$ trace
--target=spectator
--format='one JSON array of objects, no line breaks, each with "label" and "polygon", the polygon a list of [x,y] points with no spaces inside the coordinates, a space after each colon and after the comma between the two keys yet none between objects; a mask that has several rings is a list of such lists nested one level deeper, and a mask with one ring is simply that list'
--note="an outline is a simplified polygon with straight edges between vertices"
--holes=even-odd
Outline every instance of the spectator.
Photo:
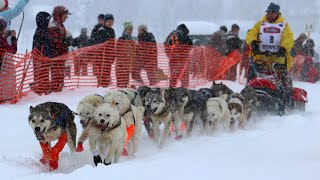
[{"label": "spectator", "polygon": [[[49,26],[49,38],[52,45],[52,49],[53,57],[56,57],[61,56],[67,53],[68,53],[68,48],[69,44],[68,39],[70,39],[70,35],[68,35],[64,25],[63,23],[67,20],[69,13],[68,9],[62,6],[56,6],[53,11],[53,21]],[[65,65],[66,60],[64,59],[57,59],[53,62],[51,69],[52,67],[52,86],[51,88],[53,92],[61,92],[64,85],[64,81]]]},{"label": "spectator", "polygon": [[[81,48],[89,46],[89,38],[87,34],[87,28],[83,28],[82,27],[80,36],[74,39],[73,44],[72,46],[74,47]],[[88,62],[80,57],[80,59],[74,61],[75,65],[75,75],[79,76],[81,71],[83,76],[87,76],[88,66]]]},{"label": "spectator", "polygon": [[17,52],[17,44],[16,33],[13,29],[12,32],[12,38],[11,36],[12,45],[11,45],[7,42],[6,35],[7,22],[3,19],[0,19],[0,50],[1,48],[0,55],[0,72],[2,66],[4,54],[7,52],[14,54]]},{"label": "spectator", "polygon": [[314,57],[315,50],[314,52],[314,50],[315,44],[313,39],[308,39],[305,44],[304,43],[302,47],[302,51],[301,51],[303,56]]},{"label": "spectator", "polygon": [[104,14],[100,14],[98,17],[98,24],[95,25],[93,29],[91,34],[90,41],[91,41],[90,44],[93,45],[97,44],[96,40],[98,39],[97,34],[98,30],[102,27],[104,26],[104,19],[105,15]]},{"label": "spectator", "polygon": [[[51,42],[50,42],[48,34],[49,34],[49,30],[48,27],[50,22],[51,16],[49,13],[45,12],[39,12],[36,17],[37,28],[33,37],[33,49],[37,49],[40,53],[49,58],[53,57],[52,50]],[[34,82],[30,84],[31,88],[35,93],[39,94],[46,93],[44,94],[48,94],[52,91],[51,90],[49,86],[50,82],[49,75],[50,77],[50,66],[49,62],[41,60],[36,57],[33,58],[34,78]]]},{"label": "spectator", "polygon": [[[237,24],[233,24],[230,31],[227,36],[227,41],[226,41],[228,48],[228,54],[236,50],[237,50],[241,51],[243,42],[238,36],[240,29],[240,28]],[[233,66],[228,70],[226,77],[227,80],[235,81],[236,80],[237,70],[237,64]]]},{"label": "spectator", "polygon": [[228,51],[228,47],[226,43],[227,35],[227,31],[228,31],[226,26],[221,26],[219,30],[214,33],[210,38],[209,41],[209,45],[217,50],[220,54],[224,56],[226,55]]},{"label": "spectator", "polygon": [[189,77],[188,56],[193,44],[189,36],[189,31],[185,24],[180,24],[177,28],[176,30],[169,34],[170,35],[166,38],[165,47],[166,53],[169,58],[170,63],[170,87],[174,87],[177,85],[179,76],[182,75],[181,83],[182,87],[188,88],[189,84]]},{"label": "spectator", "polygon": [[115,60],[115,33],[113,28],[112,27],[114,23],[114,18],[112,14],[106,14],[104,18],[104,26],[101,27],[98,31],[95,38],[94,39],[95,44],[106,43],[102,50],[104,54],[102,60],[94,62],[94,72],[97,76],[98,82],[98,87],[102,86],[103,87],[108,87],[110,83],[111,79],[111,67]]},{"label": "spectator", "polygon": [[315,44],[313,39],[308,39],[304,45],[302,47],[302,54],[305,58],[305,59],[302,65],[301,74],[301,80],[304,81],[314,83],[319,80],[319,63],[317,63],[318,58],[319,60],[318,54],[314,51]]},{"label": "spectator", "polygon": [[303,34],[300,34],[298,38],[294,41],[294,45],[291,51],[291,55],[294,57],[298,56],[296,55],[301,55],[302,53],[302,48],[303,44],[305,41],[306,39],[307,41],[307,37],[305,33],[301,33]]},{"label": "spectator", "polygon": [[157,48],[156,41],[154,35],[150,32],[148,32],[148,29],[146,25],[140,25],[138,28],[138,38],[137,55],[137,59],[135,65],[134,64],[135,69],[133,75],[133,79],[137,80],[138,82],[143,83],[140,73],[143,68],[147,71],[147,75],[150,83],[150,85],[155,85],[157,82],[155,74],[157,70]]},{"label": "spectator", "polygon": [[117,43],[117,56],[116,67],[117,87],[120,88],[125,88],[129,85],[130,74],[132,74],[136,55],[136,46],[134,40],[132,36],[133,30],[133,26],[132,22],[125,22],[124,25],[124,30],[122,35],[119,39]]}]

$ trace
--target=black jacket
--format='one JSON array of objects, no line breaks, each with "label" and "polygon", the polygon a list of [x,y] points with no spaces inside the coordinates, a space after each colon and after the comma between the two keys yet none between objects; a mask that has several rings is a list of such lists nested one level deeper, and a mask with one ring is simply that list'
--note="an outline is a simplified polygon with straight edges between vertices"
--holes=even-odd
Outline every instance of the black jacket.
[{"label": "black jacket", "polygon": [[44,55],[48,57],[53,57],[53,54],[51,42],[49,38],[49,30],[48,26],[49,26],[51,14],[45,12],[41,12],[37,14],[36,19],[37,24],[37,28],[34,35],[33,40],[33,49],[37,49]]},{"label": "black jacket", "polygon": [[149,32],[145,32],[145,33],[138,35],[138,40],[139,42],[143,42],[156,43],[156,42],[155,38],[153,34]]},{"label": "black jacket", "polygon": [[110,28],[103,26],[99,28],[97,32],[93,33],[91,39],[91,44],[94,45],[104,43],[110,39],[114,39],[115,37],[115,32],[113,28]]},{"label": "black jacket", "polygon": [[226,45],[227,43],[228,48],[228,52],[230,53],[235,50],[239,50],[241,51],[242,49],[243,41],[238,37],[239,36],[231,32],[229,32],[227,36]]},{"label": "black jacket", "polygon": [[80,48],[89,46],[89,37],[87,36],[80,35],[80,36],[74,39],[73,42],[72,46],[75,47],[76,47]]}]

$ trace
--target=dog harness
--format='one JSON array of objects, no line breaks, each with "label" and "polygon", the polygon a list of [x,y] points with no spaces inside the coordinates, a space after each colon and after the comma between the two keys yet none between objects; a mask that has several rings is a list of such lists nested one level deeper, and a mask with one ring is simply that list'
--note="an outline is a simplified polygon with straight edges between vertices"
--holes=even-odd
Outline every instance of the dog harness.
[{"label": "dog harness", "polygon": [[[59,118],[54,121],[55,122],[53,126],[49,128],[49,130],[47,131],[54,129],[52,130],[56,130],[59,125],[61,125],[64,129],[66,126],[66,118],[67,112],[64,112]],[[52,113],[51,115],[53,120],[55,119],[55,115]]]},{"label": "dog harness", "polygon": [[[134,92],[135,94],[134,98],[129,102],[133,105],[134,105],[134,101],[136,98],[138,94],[137,92]],[[126,91],[122,90],[118,90],[121,92],[127,95],[129,95]]]},{"label": "dog harness", "polygon": [[[111,131],[117,128],[121,125],[121,116],[119,119],[119,122],[115,125],[104,130],[105,131],[100,131],[101,134],[103,134],[103,133]],[[97,124],[96,126],[95,124],[96,128],[100,129],[102,126]]]}]

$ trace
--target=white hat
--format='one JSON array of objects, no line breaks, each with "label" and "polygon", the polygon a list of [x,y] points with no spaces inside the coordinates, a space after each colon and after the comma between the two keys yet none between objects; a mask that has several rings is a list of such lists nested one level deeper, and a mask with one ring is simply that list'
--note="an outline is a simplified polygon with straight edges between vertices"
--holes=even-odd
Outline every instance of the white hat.
[{"label": "white hat", "polygon": [[0,10],[2,10],[6,9],[9,5],[9,4],[8,0],[0,0]]}]

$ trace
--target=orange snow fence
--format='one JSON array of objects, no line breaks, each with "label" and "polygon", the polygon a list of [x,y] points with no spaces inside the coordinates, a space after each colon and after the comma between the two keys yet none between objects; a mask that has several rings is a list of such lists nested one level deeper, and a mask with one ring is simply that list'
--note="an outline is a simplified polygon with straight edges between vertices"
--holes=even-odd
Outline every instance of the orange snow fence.
[{"label": "orange snow fence", "polygon": [[126,87],[145,85],[156,87],[168,87],[170,82],[173,78],[177,82],[176,87],[181,86],[181,81],[184,73],[188,73],[189,79],[188,87],[193,88],[205,84],[209,81],[223,79],[225,79],[225,75],[229,68],[238,63],[241,58],[240,52],[236,51],[232,53],[227,57],[223,57],[214,48],[199,46],[182,46],[174,50],[174,56],[169,52],[170,61],[167,55],[164,45],[160,44],[146,43],[141,44],[131,41],[118,41],[112,40],[105,43],[88,47],[77,49],[62,56],[54,58],[49,58],[45,57],[37,50],[24,54],[14,54],[6,53],[1,57],[2,64],[0,74],[0,103],[16,103],[24,96],[33,91],[39,94],[47,94],[57,87],[60,83],[64,89],[72,90],[85,87],[95,88],[100,87],[114,89]]}]

